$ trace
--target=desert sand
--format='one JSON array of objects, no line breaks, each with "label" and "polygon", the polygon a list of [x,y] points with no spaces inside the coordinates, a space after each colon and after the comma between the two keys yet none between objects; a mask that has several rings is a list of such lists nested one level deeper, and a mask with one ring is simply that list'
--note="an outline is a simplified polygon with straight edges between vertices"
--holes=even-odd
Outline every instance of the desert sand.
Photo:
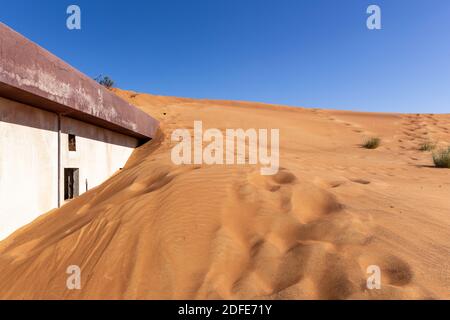
[{"label": "desert sand", "polygon": [[[136,150],[124,168],[103,184],[60,208],[46,214],[0,243],[0,299],[341,299],[450,299],[450,170],[434,168],[430,152],[418,151],[420,144],[428,140],[437,142],[444,148],[450,141],[450,115],[361,113],[318,109],[295,108],[244,102],[201,100],[154,96],[115,89],[116,93],[161,121],[161,130],[157,138]],[[202,120],[205,128],[280,128],[280,172],[274,176],[262,176],[256,165],[198,165],[176,166],[171,162],[171,131],[180,128],[192,129],[194,120]],[[67,269],[71,265],[80,265],[82,272],[82,290],[66,289]],[[367,290],[367,267],[377,264],[382,270],[382,286],[380,290]],[[381,137],[381,146],[373,151],[360,147],[365,139],[373,136]]]}]

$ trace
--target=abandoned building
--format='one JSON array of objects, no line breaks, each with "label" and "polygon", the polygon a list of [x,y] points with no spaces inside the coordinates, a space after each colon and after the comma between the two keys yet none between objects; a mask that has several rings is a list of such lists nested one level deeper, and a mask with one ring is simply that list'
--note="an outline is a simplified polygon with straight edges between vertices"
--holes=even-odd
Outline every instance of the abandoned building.
[{"label": "abandoned building", "polygon": [[69,200],[99,185],[124,166],[135,147],[153,137],[158,127],[158,122],[142,111],[129,104],[105,88],[50,53],[6,26],[0,22],[0,240],[49,210],[59,207]]}]

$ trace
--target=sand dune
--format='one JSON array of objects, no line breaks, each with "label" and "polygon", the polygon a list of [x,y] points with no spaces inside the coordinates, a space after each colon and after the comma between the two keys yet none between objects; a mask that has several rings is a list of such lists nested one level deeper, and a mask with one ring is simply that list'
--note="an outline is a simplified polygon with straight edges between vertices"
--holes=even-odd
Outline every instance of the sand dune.
[{"label": "sand dune", "polygon": [[[158,138],[135,151],[124,169],[102,185],[21,229],[0,244],[0,298],[101,299],[200,299],[204,298],[319,299],[450,299],[450,170],[432,168],[431,153],[418,151],[419,145],[429,139],[445,147],[450,140],[450,115],[417,115],[379,114],[284,107],[241,102],[201,100],[162,97],[117,90],[118,94],[161,121],[161,131]],[[176,128],[192,128],[194,120],[202,120],[205,128],[280,128],[280,172],[274,176],[261,176],[257,167],[248,165],[210,166],[205,165],[177,166],[171,162],[170,151],[174,144],[169,137]],[[80,265],[82,272],[82,290],[69,291],[66,287],[68,265]],[[366,289],[367,269],[369,265],[379,265],[382,271],[382,287],[379,291]],[[367,150],[360,147],[365,138],[378,135],[383,141],[377,150]]]}]

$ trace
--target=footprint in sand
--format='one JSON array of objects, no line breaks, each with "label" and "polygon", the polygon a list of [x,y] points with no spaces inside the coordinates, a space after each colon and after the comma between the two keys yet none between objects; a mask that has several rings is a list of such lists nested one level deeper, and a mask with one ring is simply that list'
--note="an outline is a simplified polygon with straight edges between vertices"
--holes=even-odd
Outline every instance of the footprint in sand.
[{"label": "footprint in sand", "polygon": [[[303,292],[302,296],[333,299],[344,299],[361,291],[345,264],[353,265],[350,269],[360,269],[356,259],[344,258],[340,251],[341,246],[366,246],[371,240],[370,222],[362,221],[353,214],[346,212],[345,208],[331,191],[332,184],[317,184],[301,180],[288,169],[282,168],[276,175],[268,177],[259,175],[257,171],[242,175],[240,181],[231,191],[232,200],[223,202],[233,204],[224,208],[221,226],[217,235],[222,245],[215,247],[214,255],[223,259],[216,259],[217,269],[224,270],[220,265],[226,265],[226,272],[220,277],[211,275],[211,279],[221,279],[217,284],[205,282],[205,288],[221,288],[221,297],[235,298],[246,297],[245,293],[252,292],[252,296],[261,297],[275,297],[288,296],[293,292]],[[391,279],[401,283],[402,275],[390,264]],[[353,179],[364,185],[371,182],[361,179]],[[348,181],[336,181],[335,187]],[[311,264],[315,266],[313,271],[308,269]],[[254,228],[245,228],[251,224]],[[311,278],[304,278],[308,273]]]},{"label": "footprint in sand", "polygon": [[281,185],[286,184],[291,184],[295,182],[297,178],[296,177],[295,175],[290,172],[286,170],[280,170],[277,174],[272,177],[273,181]]},{"label": "footprint in sand", "polygon": [[370,181],[362,179],[351,179],[351,181],[358,184],[367,185],[371,183]]}]

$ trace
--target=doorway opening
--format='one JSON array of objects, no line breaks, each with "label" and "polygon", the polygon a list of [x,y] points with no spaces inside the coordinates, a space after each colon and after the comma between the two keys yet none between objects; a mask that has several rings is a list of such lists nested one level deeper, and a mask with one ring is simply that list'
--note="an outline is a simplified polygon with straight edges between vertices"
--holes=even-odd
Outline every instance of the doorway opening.
[{"label": "doorway opening", "polygon": [[64,200],[69,200],[74,198],[78,196],[79,194],[79,169],[77,168],[64,168]]}]

